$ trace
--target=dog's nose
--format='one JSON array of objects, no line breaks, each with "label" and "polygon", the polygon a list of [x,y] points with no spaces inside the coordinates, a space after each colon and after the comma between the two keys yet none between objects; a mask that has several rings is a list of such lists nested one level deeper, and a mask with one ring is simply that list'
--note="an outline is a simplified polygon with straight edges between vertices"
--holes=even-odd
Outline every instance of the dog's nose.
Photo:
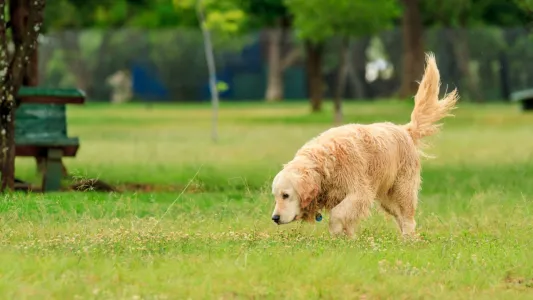
[{"label": "dog's nose", "polygon": [[280,215],[274,215],[273,214],[272,219],[275,223],[279,224],[280,220]]}]

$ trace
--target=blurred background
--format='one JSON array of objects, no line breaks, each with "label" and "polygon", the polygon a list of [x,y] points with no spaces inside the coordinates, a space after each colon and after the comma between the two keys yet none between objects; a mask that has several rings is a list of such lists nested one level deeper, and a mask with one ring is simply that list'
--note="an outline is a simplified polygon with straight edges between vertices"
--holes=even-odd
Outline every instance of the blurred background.
[{"label": "blurred background", "polygon": [[[520,104],[511,100],[524,100],[521,108],[531,107],[533,80],[533,51],[531,33],[533,26],[533,0],[449,0],[442,2],[419,0],[56,0],[46,2],[43,33],[39,38],[37,70],[28,75],[38,87],[80,89],[86,92],[86,105],[68,105],[68,137],[80,137],[80,152],[74,157],[65,159],[67,178],[98,178],[117,186],[132,184],[135,191],[139,184],[171,186],[179,191],[194,176],[198,190],[262,190],[270,184],[272,177],[304,142],[335,124],[389,121],[401,124],[408,122],[427,52],[435,53],[442,80],[441,94],[458,87],[461,99],[455,118],[446,119],[446,133],[430,151],[440,159],[428,162],[425,178],[433,171],[438,185],[449,171],[451,179],[465,177],[476,181],[477,176],[454,173],[453,168],[479,173],[478,167],[493,168],[495,182],[501,181],[502,170],[493,166],[497,163],[522,173],[530,170],[533,142],[530,138],[531,115],[517,108]],[[213,117],[207,57],[211,54],[208,44],[212,44],[216,73],[215,90],[221,101],[218,117]],[[35,171],[35,162],[17,157],[17,172],[27,179]],[[524,183],[513,179],[512,183],[522,187]],[[201,165],[203,171],[195,177]]]},{"label": "blurred background", "polygon": [[[47,0],[37,54],[28,58],[32,63],[24,75],[26,103],[17,108],[16,122],[9,115],[12,111],[9,89],[4,89],[8,101],[0,101],[0,118],[8,131],[0,131],[6,138],[15,129],[15,145],[27,149],[26,157],[16,153],[16,179],[21,189],[47,192],[5,194],[0,203],[0,295],[5,299],[312,299],[532,299],[533,275],[533,113],[521,110],[517,98],[524,100],[522,108],[533,108],[533,0]],[[329,238],[326,212],[321,223],[278,226],[270,219],[275,203],[270,191],[274,177],[304,143],[336,124],[381,122],[408,123],[413,107],[413,98],[424,70],[426,51],[435,53],[442,80],[441,93],[459,88],[460,100],[454,118],[446,118],[443,133],[426,141],[433,146],[423,151],[437,159],[423,160],[423,182],[416,220],[421,239],[411,244],[400,237],[394,218],[385,218],[378,206],[372,216],[358,225],[356,241]],[[212,42],[217,80],[211,85],[206,53],[210,54],[208,41]],[[35,7],[45,0],[9,0],[9,8],[31,4]],[[213,85],[220,100],[220,110],[212,110],[210,89]],[[2,174],[13,171],[7,146]],[[74,87],[86,91],[87,99],[83,101]],[[25,20],[20,13],[8,22]],[[0,77],[14,83],[4,70]]]},{"label": "blurred background", "polygon": [[[509,100],[512,92],[533,86],[533,51],[529,29],[531,13],[529,0],[450,0],[443,2],[423,0],[204,0],[200,6],[204,13],[206,26],[210,31],[214,49],[220,98],[227,102],[250,101],[292,101],[311,99],[313,110],[321,110],[322,99],[346,98],[351,100],[412,97],[423,70],[424,52],[431,51],[436,54],[443,81],[449,90],[459,87],[463,101],[482,102]],[[56,0],[47,2],[45,18],[45,33],[41,38],[39,50],[39,84],[46,86],[84,89],[91,102],[198,102],[209,101],[210,97],[203,37],[199,24],[197,0]]]}]

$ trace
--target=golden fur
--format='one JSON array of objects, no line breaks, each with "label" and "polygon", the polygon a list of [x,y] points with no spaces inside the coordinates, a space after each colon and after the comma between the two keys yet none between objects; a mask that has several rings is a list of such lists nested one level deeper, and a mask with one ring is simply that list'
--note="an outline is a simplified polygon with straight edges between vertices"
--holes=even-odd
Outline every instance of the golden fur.
[{"label": "golden fur", "polygon": [[272,218],[280,225],[300,219],[311,221],[322,208],[330,212],[329,227],[331,234],[335,235],[343,232],[350,236],[354,233],[356,222],[369,214],[372,203],[377,200],[383,209],[394,217],[402,234],[413,234],[416,226],[415,214],[421,182],[420,169],[421,171],[420,156],[425,155],[421,150],[423,144],[421,139],[437,133],[442,125],[435,123],[450,114],[459,98],[456,89],[439,101],[440,76],[434,56],[427,53],[426,60],[427,66],[415,98],[415,104],[409,124],[399,125],[387,122],[370,124],[349,124],[329,129],[306,143],[273,179],[272,191],[277,202]]}]

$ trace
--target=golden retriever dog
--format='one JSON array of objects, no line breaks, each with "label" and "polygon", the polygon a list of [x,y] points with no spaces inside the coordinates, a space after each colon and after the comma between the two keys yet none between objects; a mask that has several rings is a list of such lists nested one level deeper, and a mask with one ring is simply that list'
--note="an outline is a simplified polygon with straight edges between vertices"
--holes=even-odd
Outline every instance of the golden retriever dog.
[{"label": "golden retriever dog", "polygon": [[387,122],[368,124],[349,124],[329,129],[306,143],[273,179],[272,192],[275,198],[275,207],[271,219],[278,224],[285,224],[298,220],[312,221],[323,210],[329,211],[329,232],[335,236],[343,233],[352,238],[358,221],[368,216],[374,201],[378,202],[383,210],[394,217],[402,234],[409,236],[414,234],[416,225],[415,216],[421,182],[421,165],[420,158],[426,155],[422,152],[423,144],[421,139],[437,133],[442,125],[435,123],[451,114],[459,97],[456,88],[439,100],[440,74],[433,54],[426,55],[426,68],[414,100],[414,106],[409,123],[400,125]]}]

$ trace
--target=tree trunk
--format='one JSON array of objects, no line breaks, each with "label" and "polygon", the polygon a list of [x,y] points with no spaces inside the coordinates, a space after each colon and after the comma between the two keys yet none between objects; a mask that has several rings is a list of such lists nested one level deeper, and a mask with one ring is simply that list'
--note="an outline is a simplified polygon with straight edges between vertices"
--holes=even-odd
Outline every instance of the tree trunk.
[{"label": "tree trunk", "polygon": [[[28,65],[32,62],[36,60],[35,51],[37,47],[37,39],[42,27],[42,15],[45,4],[45,0],[10,0],[9,6],[9,10],[12,32],[12,38],[15,45],[14,53],[10,57],[7,55],[7,44],[6,23],[5,18],[0,20],[0,45],[2,53],[6,54],[2,57],[0,62],[2,71],[0,77],[0,84],[3,87],[0,99],[0,131],[1,147],[0,151],[1,161],[1,178],[0,191],[14,190],[15,154],[15,110],[17,105],[16,96],[20,87],[24,82],[31,83],[35,83],[36,77],[27,76],[30,70]],[[5,1],[0,1],[0,10],[3,14],[5,7]],[[36,66],[31,66],[30,68],[36,68]]]},{"label": "tree trunk", "polygon": [[468,94],[473,101],[477,102],[482,102],[482,96],[474,73],[473,75],[469,65],[470,63],[470,52],[467,35],[466,29],[462,28],[456,29],[451,29],[447,31],[453,48],[454,56],[457,62],[461,76],[461,80],[465,82]]},{"label": "tree trunk", "polygon": [[[28,65],[25,66],[17,65],[17,54],[20,55],[22,51],[24,42],[24,34],[27,24],[29,12],[29,2],[22,0],[10,0],[9,5],[9,12],[11,24],[12,40],[14,44],[15,52],[11,55],[13,56],[8,69],[9,75],[7,80],[3,80],[4,88],[2,95],[3,100],[0,106],[0,131],[2,143],[1,148],[2,165],[1,170],[2,174],[0,188],[1,191],[14,190],[15,160],[15,138],[14,134],[15,112],[16,107],[15,98],[18,91],[18,86],[14,87],[13,85],[21,84],[25,81],[27,81]],[[21,78],[21,82],[16,82],[13,77]],[[32,54],[31,60],[36,59]]]},{"label": "tree trunk", "polygon": [[[5,18],[1,18],[0,21],[0,51],[4,54],[0,56],[0,83],[2,86],[0,96],[0,170],[1,174],[0,191],[4,191],[8,188],[14,189],[14,170],[8,170],[14,167],[14,159],[10,159],[9,150],[9,146],[12,141],[8,134],[9,132],[9,114],[11,110],[12,98],[10,96],[10,90],[8,85],[10,80],[10,70],[11,64],[9,59],[7,26]],[[0,0],[0,12],[5,16],[6,0]],[[10,14],[12,17],[12,7],[10,2]]]},{"label": "tree trunk", "polygon": [[396,28],[383,32],[380,36],[389,61],[393,65],[394,69],[392,76],[388,81],[390,84],[390,94],[397,94],[399,90],[402,83],[403,71],[403,55],[402,51],[397,51],[398,45],[402,44],[402,27]]},{"label": "tree trunk", "polygon": [[282,41],[282,27],[278,24],[273,28],[267,31],[268,43],[268,63],[267,88],[265,97],[267,102],[275,102],[283,100],[283,73],[281,63]]},{"label": "tree trunk", "polygon": [[423,28],[419,4],[419,0],[400,0],[404,5],[404,11],[402,21],[403,51],[403,72],[401,80],[401,84],[398,96],[402,98],[413,97],[418,88],[417,80],[420,80],[424,70],[424,57],[423,34]]},{"label": "tree trunk", "polygon": [[499,56],[500,68],[499,73],[501,89],[501,97],[506,101],[510,101],[511,90],[510,86],[509,75],[509,62],[506,51],[500,51]]},{"label": "tree trunk", "polygon": [[[28,1],[18,0],[10,0],[10,13],[12,25],[12,41],[15,47],[21,47],[24,41],[24,33],[28,22],[29,6]],[[29,56],[28,54],[29,60],[23,71],[22,78],[22,85],[27,86],[38,86],[38,45],[35,45],[34,51]]]},{"label": "tree trunk", "polygon": [[341,43],[339,57],[339,62],[337,78],[337,84],[335,93],[334,98],[334,120],[335,124],[340,125],[343,121],[342,104],[342,100],[344,96],[346,88],[347,79],[349,68],[350,44],[350,38],[344,37]]},{"label": "tree trunk", "polygon": [[23,85],[30,86],[37,86],[39,81],[38,60],[38,46],[36,46],[33,52],[29,57],[29,60],[28,65],[26,69],[25,75],[23,79]]},{"label": "tree trunk", "polygon": [[305,41],[306,55],[306,63],[308,87],[309,94],[311,105],[312,112],[318,112],[322,110],[323,85],[322,78],[322,60],[324,47],[323,43],[316,44],[309,41]]},{"label": "tree trunk", "polygon": [[289,19],[285,17],[282,17],[277,20],[274,27],[268,30],[267,35],[267,58],[268,62],[267,79],[267,86],[265,96],[267,102],[273,102],[282,101],[284,97],[284,72],[289,67],[300,57],[300,52],[298,48],[293,46],[287,53],[286,48],[287,35],[290,31],[291,24]]},{"label": "tree trunk", "polygon": [[362,99],[367,96],[366,81],[365,77],[367,60],[366,54],[366,50],[370,42],[370,37],[363,37],[353,43],[353,47],[350,46],[348,60],[351,61],[347,63],[348,68],[348,72],[350,79],[351,93],[351,97],[355,99]]},{"label": "tree trunk", "polygon": [[[14,190],[15,156],[15,150],[14,143],[15,145],[14,132],[14,104],[4,103],[5,104],[0,106],[0,129],[2,141],[2,146],[1,150],[2,154],[2,161],[3,161],[1,169],[2,174],[0,190],[2,191],[9,190]],[[8,97],[13,95],[7,95]],[[2,96],[6,94],[5,92]]]}]

